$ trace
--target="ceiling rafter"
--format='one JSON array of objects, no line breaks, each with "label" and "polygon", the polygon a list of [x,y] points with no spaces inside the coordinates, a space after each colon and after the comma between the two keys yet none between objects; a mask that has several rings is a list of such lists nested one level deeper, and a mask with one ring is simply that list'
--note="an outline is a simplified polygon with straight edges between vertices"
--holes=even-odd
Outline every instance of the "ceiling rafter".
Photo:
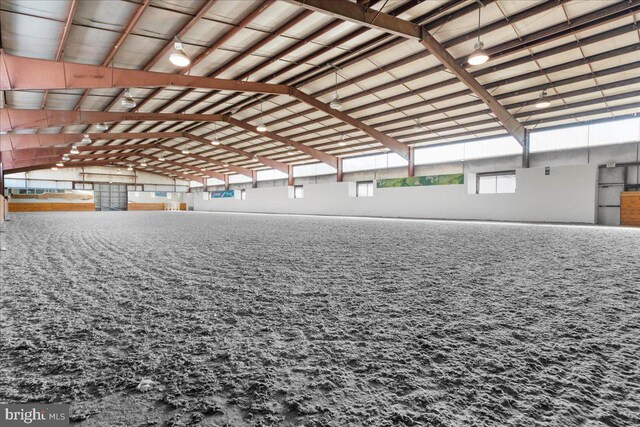
[{"label": "ceiling rafter", "polygon": [[[78,4],[78,0],[71,0],[69,10],[64,25],[63,30],[54,59],[55,61],[59,61],[63,58],[64,49],[66,45],[66,41],[70,31],[75,13]],[[42,100],[41,105],[41,109],[45,109],[48,94],[48,90],[45,90]]]},{"label": "ceiling rafter", "polygon": [[[124,29],[114,46],[107,55],[102,62],[102,66],[107,66],[114,57],[132,30],[136,25],[143,14],[148,7],[151,0],[143,0],[134,14]],[[91,90],[85,90],[73,109],[78,111]]]}]

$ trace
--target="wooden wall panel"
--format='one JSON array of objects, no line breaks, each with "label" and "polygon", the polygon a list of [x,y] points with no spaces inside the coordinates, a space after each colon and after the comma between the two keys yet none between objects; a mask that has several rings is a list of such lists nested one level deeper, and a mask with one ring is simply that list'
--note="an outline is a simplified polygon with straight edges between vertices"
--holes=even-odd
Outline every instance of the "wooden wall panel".
[{"label": "wooden wall panel", "polygon": [[9,212],[52,212],[75,211],[95,211],[96,208],[94,203],[46,203],[48,202],[40,203],[15,203],[9,202]]},{"label": "wooden wall panel", "polygon": [[[148,211],[165,210],[165,203],[128,203],[128,210],[133,211]],[[179,210],[186,211],[186,203],[180,203]]]},{"label": "wooden wall panel", "polygon": [[640,192],[623,192],[621,195],[620,206],[621,204],[620,213],[620,221],[621,225],[627,225],[640,226]]},{"label": "wooden wall panel", "polygon": [[164,203],[128,203],[128,210],[131,211],[147,211],[164,210]]}]

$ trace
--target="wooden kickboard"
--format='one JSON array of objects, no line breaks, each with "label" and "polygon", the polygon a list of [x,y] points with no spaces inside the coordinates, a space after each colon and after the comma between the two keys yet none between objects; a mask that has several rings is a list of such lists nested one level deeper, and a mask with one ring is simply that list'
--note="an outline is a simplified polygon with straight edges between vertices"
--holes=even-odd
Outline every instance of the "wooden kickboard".
[{"label": "wooden kickboard", "polygon": [[620,221],[621,225],[640,226],[640,192],[622,192],[620,198],[621,198],[620,205]]}]

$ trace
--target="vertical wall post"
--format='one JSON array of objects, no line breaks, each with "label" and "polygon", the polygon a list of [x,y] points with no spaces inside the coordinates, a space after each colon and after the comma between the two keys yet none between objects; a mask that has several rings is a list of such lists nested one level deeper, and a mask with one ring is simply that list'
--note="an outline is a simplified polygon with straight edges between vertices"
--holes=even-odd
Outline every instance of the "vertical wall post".
[{"label": "vertical wall post", "polygon": [[343,160],[342,158],[338,158],[337,161],[337,174],[336,179],[337,177],[337,182],[342,182],[343,180]]},{"label": "vertical wall post", "polygon": [[411,146],[409,146],[408,167],[408,177],[413,177],[415,174],[415,147]]},{"label": "vertical wall post", "polygon": [[0,197],[3,197],[4,195],[4,171],[1,151],[0,153]]},{"label": "vertical wall post", "polygon": [[522,163],[522,167],[525,168],[529,168],[530,164],[530,131],[527,129],[525,129],[525,137],[523,143]]},{"label": "vertical wall post", "polygon": [[257,171],[253,170],[252,173],[252,188],[257,188]]},{"label": "vertical wall post", "polygon": [[224,182],[225,190],[229,190],[229,175],[225,175]]},{"label": "vertical wall post", "polygon": [[294,165],[288,165],[288,184],[289,186],[293,186],[294,185],[293,166]]}]

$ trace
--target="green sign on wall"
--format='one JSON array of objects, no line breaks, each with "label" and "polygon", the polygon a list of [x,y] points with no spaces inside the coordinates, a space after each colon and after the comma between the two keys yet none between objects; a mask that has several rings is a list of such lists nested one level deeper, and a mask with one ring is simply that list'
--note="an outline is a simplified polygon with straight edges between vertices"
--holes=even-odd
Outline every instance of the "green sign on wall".
[{"label": "green sign on wall", "polygon": [[381,179],[377,180],[377,188],[407,187],[416,186],[450,185],[464,184],[464,174],[445,174],[443,175],[438,175],[414,177]]}]

